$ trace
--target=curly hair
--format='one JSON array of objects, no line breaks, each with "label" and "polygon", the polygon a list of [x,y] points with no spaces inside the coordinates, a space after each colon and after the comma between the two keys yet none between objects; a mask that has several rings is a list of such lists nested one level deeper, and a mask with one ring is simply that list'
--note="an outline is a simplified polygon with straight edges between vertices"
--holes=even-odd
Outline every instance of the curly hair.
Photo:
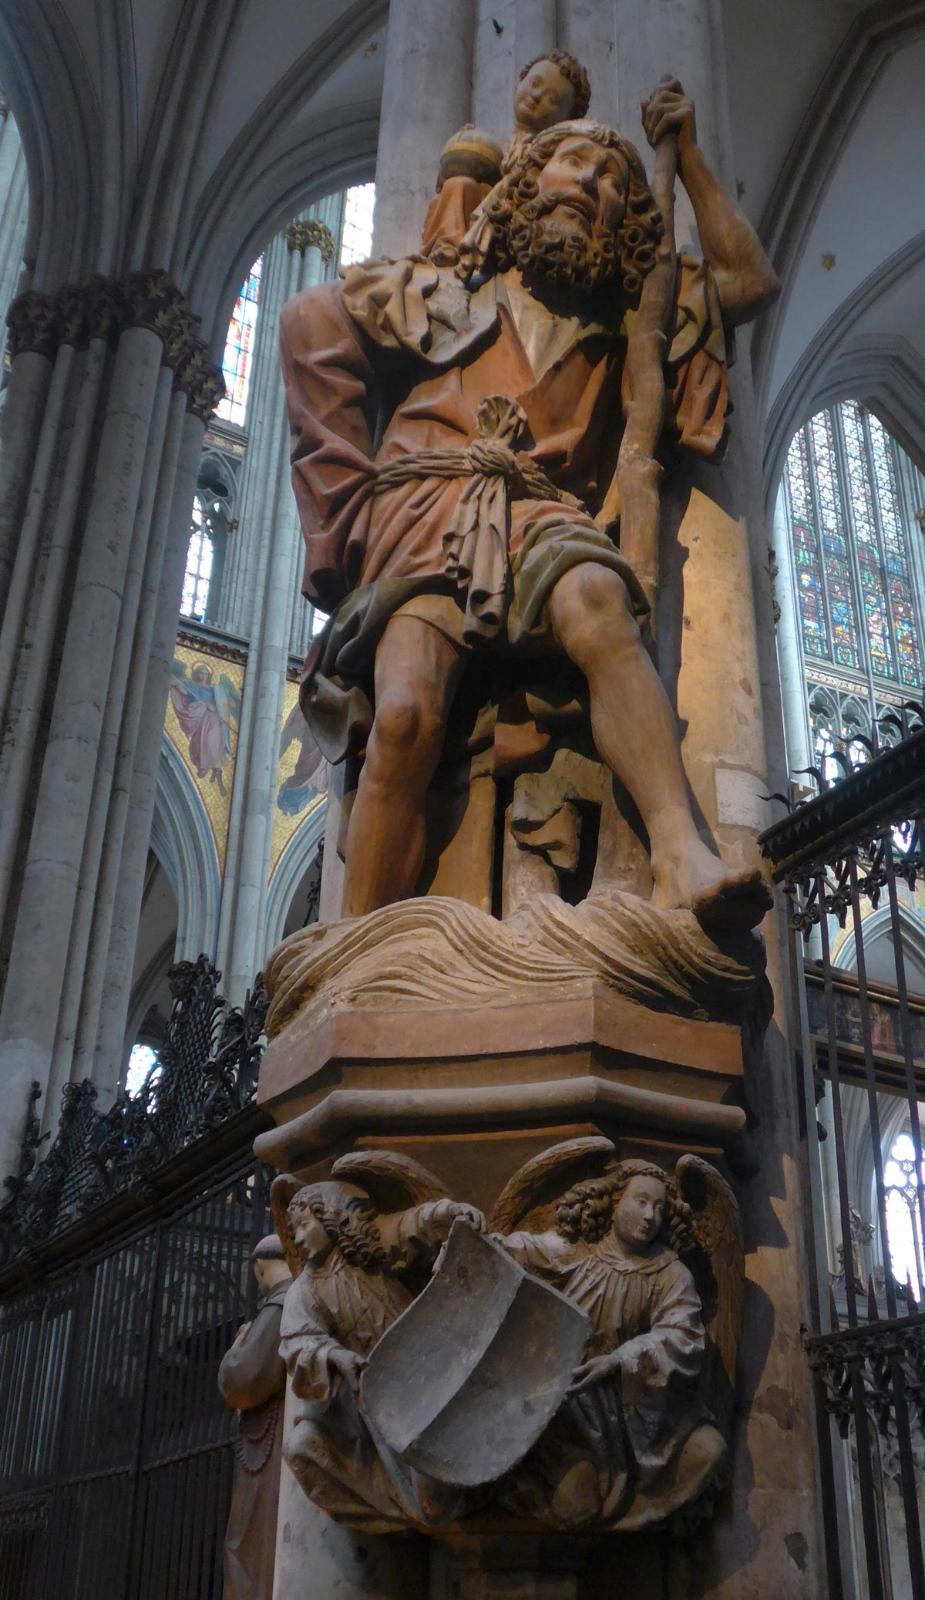
[{"label": "curly hair", "polygon": [[623,221],[615,236],[598,240],[598,247],[612,264],[611,274],[618,272],[627,301],[637,300],[644,279],[654,263],[656,249],[664,233],[662,218],[649,187],[644,167],[635,147],[616,132],[591,119],[574,119],[554,125],[533,138],[485,203],[493,234],[491,250],[494,268],[502,273],[517,263],[528,242],[530,225],[536,213],[539,175],[563,140],[581,136],[621,155],[628,168],[628,186]]},{"label": "curly hair", "polygon": [[691,1209],[681,1197],[675,1183],[660,1166],[634,1157],[621,1162],[602,1178],[583,1182],[570,1189],[557,1204],[556,1231],[569,1242],[598,1243],[612,1227],[614,1208],[631,1180],[639,1176],[654,1178],[665,1188],[665,1212],[659,1235],[679,1255],[695,1245]]},{"label": "curly hair", "polygon": [[297,1211],[306,1206],[322,1223],[329,1238],[338,1246],[345,1261],[371,1272],[383,1271],[388,1263],[388,1254],[381,1244],[376,1222],[376,1211],[372,1201],[349,1196],[338,1208],[327,1205],[321,1195],[307,1186],[294,1196],[288,1208],[291,1220]]},{"label": "curly hair", "polygon": [[586,115],[590,102],[591,95],[590,84],[587,71],[577,58],[566,51],[554,48],[543,52],[530,60],[521,70],[518,76],[518,81],[522,81],[535,66],[544,61],[549,61],[556,65],[562,75],[572,86],[574,93],[572,112],[572,118],[582,118]]}]

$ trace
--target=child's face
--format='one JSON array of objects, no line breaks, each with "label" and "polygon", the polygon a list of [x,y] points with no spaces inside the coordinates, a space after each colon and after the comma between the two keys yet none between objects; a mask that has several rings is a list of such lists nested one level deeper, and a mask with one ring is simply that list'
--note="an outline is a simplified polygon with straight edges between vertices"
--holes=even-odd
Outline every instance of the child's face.
[{"label": "child's face", "polygon": [[574,106],[574,88],[554,62],[542,59],[536,63],[519,83],[515,92],[515,118],[518,126],[536,133],[570,117]]},{"label": "child's face", "polygon": [[666,1196],[665,1186],[653,1177],[639,1174],[631,1178],[620,1196],[614,1211],[613,1232],[626,1248],[635,1252],[645,1251],[654,1241],[660,1231],[664,1219]]}]

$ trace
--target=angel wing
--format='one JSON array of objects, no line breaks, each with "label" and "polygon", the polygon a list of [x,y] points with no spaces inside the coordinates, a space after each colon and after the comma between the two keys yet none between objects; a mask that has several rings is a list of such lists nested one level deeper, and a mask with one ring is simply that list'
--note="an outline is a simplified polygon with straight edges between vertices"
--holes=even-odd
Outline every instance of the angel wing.
[{"label": "angel wing", "polygon": [[300,740],[302,736],[302,730],[307,727],[298,699],[291,709],[284,723],[281,731],[279,749],[279,760],[283,758],[290,745],[296,740]]},{"label": "angel wing", "polygon": [[701,1298],[708,1339],[708,1365],[705,1379],[706,1397],[721,1429],[730,1422],[735,1391],[737,1355],[741,1334],[745,1276],[743,1238],[738,1204],[730,1185],[711,1164],[691,1153],[681,1157],[675,1169],[680,1193],[693,1212],[692,1222],[697,1248],[686,1258]]},{"label": "angel wing", "polygon": [[216,707],[220,716],[224,722],[228,723],[232,721],[239,722],[241,705],[240,696],[235,686],[227,674],[223,672],[215,689],[215,695]]},{"label": "angel wing", "polygon": [[270,1188],[270,1207],[274,1228],[282,1244],[287,1263],[294,1278],[298,1276],[302,1264],[298,1257],[289,1224],[288,1207],[294,1196],[303,1185],[301,1181],[291,1174],[281,1174],[274,1179]]},{"label": "angel wing", "polygon": [[559,1197],[575,1182],[600,1175],[616,1153],[612,1141],[600,1136],[587,1136],[561,1142],[527,1161],[515,1172],[498,1197],[489,1219],[490,1232],[511,1233],[529,1212],[550,1199]]},{"label": "angel wing", "polygon": [[182,680],[186,679],[186,671],[187,673],[186,663],[178,657],[173,657],[171,664],[171,676],[173,679]]},{"label": "angel wing", "polygon": [[446,1187],[434,1174],[410,1156],[386,1151],[359,1150],[339,1157],[332,1166],[332,1177],[359,1185],[368,1192],[380,1213],[387,1213],[447,1197]]}]

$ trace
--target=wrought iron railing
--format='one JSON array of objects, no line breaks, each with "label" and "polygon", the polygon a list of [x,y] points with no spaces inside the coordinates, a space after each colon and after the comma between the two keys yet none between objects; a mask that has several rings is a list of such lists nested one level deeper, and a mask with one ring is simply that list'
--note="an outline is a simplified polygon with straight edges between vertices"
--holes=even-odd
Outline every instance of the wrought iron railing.
[{"label": "wrought iron railing", "polygon": [[37,1109],[41,1086],[32,1084],[17,1174],[4,1179],[10,1198],[0,1210],[0,1272],[12,1262],[36,1256],[47,1241],[112,1201],[131,1193],[140,1201],[177,1158],[250,1106],[255,1096],[267,1002],[261,975],[241,1007],[230,1007],[217,990],[221,975],[204,954],[196,960],[174,963],[168,975],[173,1002],[164,1042],[138,1093],[121,1092],[107,1111],[98,1109],[96,1087],[89,1079],[65,1087],[57,1131],[43,1159],[39,1159],[43,1140]]},{"label": "wrought iron railing", "polygon": [[[840,764],[845,776],[833,783],[817,770],[820,793],[793,807],[760,840],[775,879],[789,897],[794,935],[794,980],[803,1021],[800,1069],[808,1204],[812,1217],[811,1326],[805,1339],[820,1412],[820,1447],[831,1596],[865,1595],[868,1600],[925,1600],[922,1524],[925,1445],[925,1285],[921,1249],[900,1269],[891,1242],[888,1130],[902,1124],[912,1144],[911,1214],[914,1238],[925,1245],[925,1199],[921,1115],[925,1091],[923,995],[909,996],[910,929],[925,919],[920,886],[925,876],[925,732],[919,707],[910,703],[900,741],[884,748],[871,747],[863,764]],[[868,976],[872,933],[892,964],[893,983]]]},{"label": "wrought iron railing", "polygon": [[204,957],[171,968],[172,1009],[164,1044],[138,1096],[120,1095],[109,1111],[98,1110],[92,1084],[76,1084],[67,1091],[57,1132],[44,1158],[34,1089],[20,1164],[0,1226],[0,1600],[167,1600],[221,1600],[222,1548],[231,1491],[233,1414],[217,1394],[216,1370],[243,1317],[254,1315],[257,1289],[247,1263],[252,1248],[268,1228],[268,1173],[252,1156],[253,1137],[270,1121],[253,1105],[267,1000],[259,978],[242,1007],[230,1008],[218,994],[219,972]]}]

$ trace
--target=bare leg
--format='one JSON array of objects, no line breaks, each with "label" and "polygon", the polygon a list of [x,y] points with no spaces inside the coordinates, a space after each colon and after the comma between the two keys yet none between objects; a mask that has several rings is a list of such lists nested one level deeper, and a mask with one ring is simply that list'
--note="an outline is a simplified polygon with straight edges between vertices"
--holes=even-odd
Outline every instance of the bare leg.
[{"label": "bare leg", "polygon": [[623,582],[614,571],[588,562],[567,572],[558,582],[549,601],[549,615],[557,641],[586,677],[589,688],[593,738],[602,759],[632,796],[649,834],[654,885],[653,902],[662,906],[692,908],[711,932],[754,926],[767,911],[771,898],[759,872],[731,873],[699,836],[691,811],[674,715],[660,679],[642,643]]},{"label": "bare leg", "polygon": [[465,658],[464,651],[419,617],[396,615],[389,622],[378,647],[375,664],[376,713],[347,833],[344,915],[355,916],[414,895],[426,847],[425,804],[427,791],[442,753],[448,714]]}]

